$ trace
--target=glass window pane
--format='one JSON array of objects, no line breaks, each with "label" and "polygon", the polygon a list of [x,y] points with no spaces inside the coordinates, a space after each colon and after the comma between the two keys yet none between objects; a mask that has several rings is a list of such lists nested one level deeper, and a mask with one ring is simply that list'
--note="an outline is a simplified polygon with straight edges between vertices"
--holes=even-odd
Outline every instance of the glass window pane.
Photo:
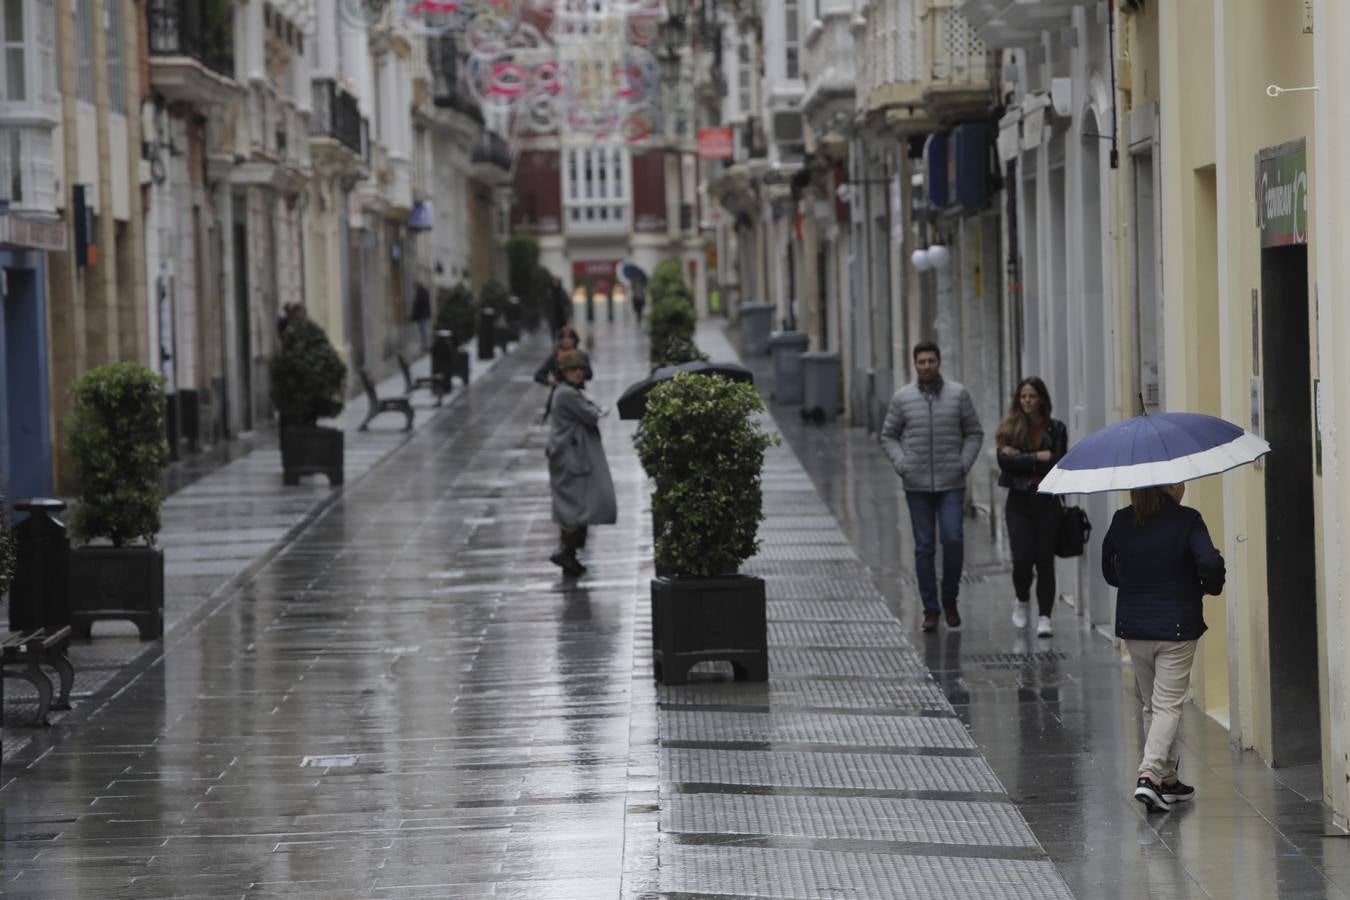
[{"label": "glass window pane", "polygon": [[5,0],[4,18],[5,40],[10,43],[22,43],[24,39],[24,0]]},{"label": "glass window pane", "polygon": [[25,55],[23,46],[6,48],[6,59],[7,96],[10,101],[21,101],[27,98],[25,71]]}]

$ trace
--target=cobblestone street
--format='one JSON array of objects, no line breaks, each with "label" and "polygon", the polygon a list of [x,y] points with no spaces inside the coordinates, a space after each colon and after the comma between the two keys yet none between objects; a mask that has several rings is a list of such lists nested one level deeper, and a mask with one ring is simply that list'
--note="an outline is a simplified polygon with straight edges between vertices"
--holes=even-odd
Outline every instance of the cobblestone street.
[{"label": "cobblestone street", "polygon": [[[651,682],[649,491],[630,443],[634,423],[605,418],[602,428],[619,499],[619,526],[593,529],[580,581],[563,580],[547,558],[554,542],[540,415],[546,393],[529,382],[543,346],[531,345],[474,374],[473,386],[440,411],[420,410],[417,432],[373,434],[336,492],[317,479],[283,491],[275,447],[265,447],[196,480],[169,501],[170,626],[162,649],[101,631],[74,653],[83,669],[104,652],[107,676],[50,729],[8,728],[0,794],[4,893],[24,897],[771,897],[871,898],[1346,897],[1350,862],[1321,805],[1296,792],[1298,772],[1280,775],[1228,748],[1222,731],[1189,712],[1184,765],[1202,796],[1192,807],[1146,822],[1127,793],[1138,726],[1116,654],[1061,609],[1054,644],[1019,645],[1006,620],[1007,574],[984,519],[968,521],[967,628],[919,641],[899,489],[874,441],[852,428],[802,426],[792,409],[778,411],[786,441],[768,457],[762,553],[745,567],[768,580],[771,682],[658,688]],[[596,325],[594,396],[605,405],[645,372],[646,346],[630,325]],[[719,328],[703,328],[698,341],[715,359],[735,355]]]}]

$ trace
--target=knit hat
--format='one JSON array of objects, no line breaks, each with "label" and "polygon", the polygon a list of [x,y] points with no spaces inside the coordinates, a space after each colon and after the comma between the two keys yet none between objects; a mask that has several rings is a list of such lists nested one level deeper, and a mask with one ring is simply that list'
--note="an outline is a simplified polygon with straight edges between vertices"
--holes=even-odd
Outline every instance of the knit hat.
[{"label": "knit hat", "polygon": [[585,354],[576,349],[563,352],[559,358],[559,370],[566,371],[570,369],[584,369],[587,364]]}]

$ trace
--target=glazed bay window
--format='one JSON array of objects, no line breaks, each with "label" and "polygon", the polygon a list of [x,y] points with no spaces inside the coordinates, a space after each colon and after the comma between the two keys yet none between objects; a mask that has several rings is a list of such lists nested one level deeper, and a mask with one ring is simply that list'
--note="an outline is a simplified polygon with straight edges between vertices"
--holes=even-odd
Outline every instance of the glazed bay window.
[{"label": "glazed bay window", "polygon": [[52,136],[59,114],[55,58],[56,38],[55,5],[47,0],[0,0],[0,47],[4,57],[0,67],[0,199],[7,202],[11,213],[52,216],[56,210],[55,171]]},{"label": "glazed bay window", "polygon": [[624,146],[602,144],[564,148],[562,169],[566,230],[573,233],[596,232],[626,232],[629,226],[631,195],[629,187],[629,163],[627,150]]},{"label": "glazed bay window", "polygon": [[797,79],[801,77],[801,36],[799,0],[783,0],[784,30],[785,73],[788,79]]}]

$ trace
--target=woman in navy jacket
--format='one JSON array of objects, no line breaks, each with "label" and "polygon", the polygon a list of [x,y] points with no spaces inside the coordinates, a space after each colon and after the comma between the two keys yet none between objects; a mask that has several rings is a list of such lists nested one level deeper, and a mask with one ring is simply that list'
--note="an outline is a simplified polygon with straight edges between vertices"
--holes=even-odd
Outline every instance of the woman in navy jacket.
[{"label": "woman in navy jacket", "polygon": [[1224,559],[1213,544],[1199,511],[1181,505],[1184,484],[1131,490],[1131,505],[1117,512],[1102,544],[1102,570],[1108,583],[1118,588],[1115,634],[1126,642],[1133,662],[1143,710],[1146,739],[1134,795],[1151,812],[1168,810],[1171,804],[1193,799],[1194,788],[1178,780],[1177,734],[1198,640],[1205,631],[1202,596],[1222,593],[1225,580]]}]

